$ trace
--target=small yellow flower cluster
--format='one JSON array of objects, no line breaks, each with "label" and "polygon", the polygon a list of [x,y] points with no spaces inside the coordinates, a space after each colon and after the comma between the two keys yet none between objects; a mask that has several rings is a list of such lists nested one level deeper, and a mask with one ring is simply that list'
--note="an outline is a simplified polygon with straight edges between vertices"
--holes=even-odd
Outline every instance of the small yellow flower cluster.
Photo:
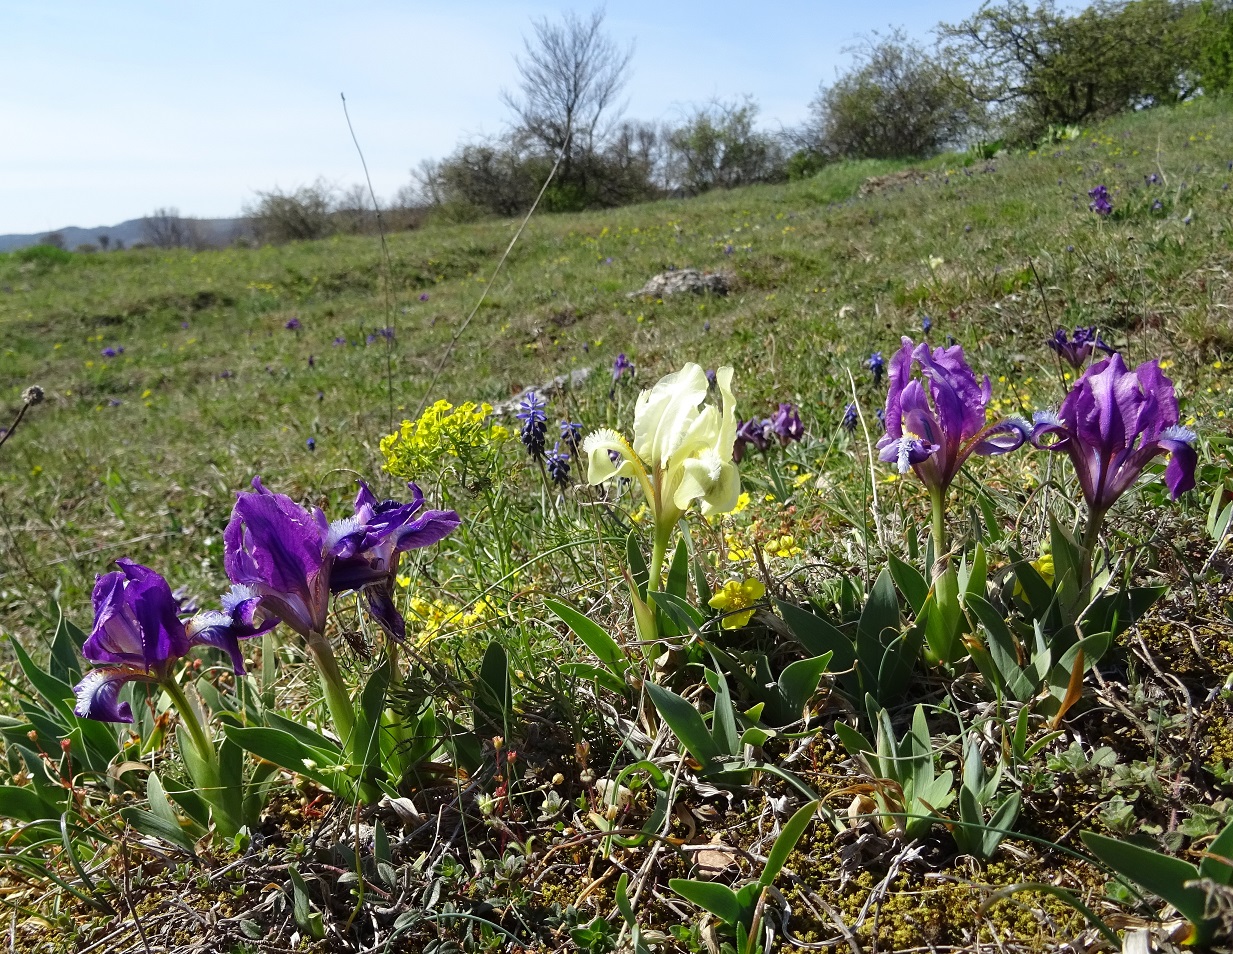
[{"label": "small yellow flower cluster", "polygon": [[725,614],[721,623],[722,628],[731,630],[740,628],[748,623],[754,612],[753,604],[764,597],[766,589],[762,582],[754,579],[746,579],[742,581],[730,580],[709,600],[709,606]]},{"label": "small yellow flower cluster", "polygon": [[501,425],[487,423],[493,408],[488,404],[465,403],[456,408],[447,401],[440,400],[425,411],[417,421],[404,421],[399,431],[382,438],[380,449],[386,460],[386,470],[395,476],[404,479],[414,479],[453,459],[459,459],[466,465],[493,463],[491,450],[509,437],[509,430]]},{"label": "small yellow flower cluster", "polygon": [[776,537],[774,536],[767,540],[764,546],[767,553],[775,557],[784,558],[799,555],[802,551],[801,547],[796,544],[795,537],[790,534],[783,534]]},{"label": "small yellow flower cluster", "polygon": [[408,621],[410,628],[415,631],[418,644],[422,646],[439,638],[460,633],[478,626],[493,615],[494,608],[486,598],[482,598],[465,610],[456,604],[438,598],[430,601],[421,597],[412,597],[409,604],[410,614]]}]

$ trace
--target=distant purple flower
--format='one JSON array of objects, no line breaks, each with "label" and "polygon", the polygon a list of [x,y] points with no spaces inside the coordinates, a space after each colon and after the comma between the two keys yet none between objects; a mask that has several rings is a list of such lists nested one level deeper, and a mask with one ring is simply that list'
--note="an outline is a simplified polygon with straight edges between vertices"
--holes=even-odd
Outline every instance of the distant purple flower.
[{"label": "distant purple flower", "polygon": [[171,677],[174,663],[196,645],[210,645],[228,652],[237,675],[245,671],[237,639],[260,635],[278,623],[277,619],[255,622],[256,602],[239,601],[226,604],[223,612],[211,611],[198,614],[185,623],[179,617],[180,604],[166,580],[155,571],[124,558],[116,561],[121,570],[99,576],[92,595],[95,617],[93,629],[81,650],[86,659],[99,665],[87,672],[74,690],[77,700],[74,711],[80,717],[113,722],[133,722],[131,707],[117,698],[123,685],[129,681],[161,682]]},{"label": "distant purple flower", "polygon": [[316,442],[315,438],[310,436],[306,441],[306,447],[310,452],[315,451],[316,447]]},{"label": "distant purple flower", "polygon": [[625,353],[620,353],[613,363],[612,378],[614,382],[618,381],[628,372],[632,375],[634,371],[634,366],[629,360]]},{"label": "distant purple flower", "polygon": [[570,479],[570,454],[561,451],[560,442],[556,442],[552,451],[546,454],[545,462],[548,476],[557,486],[563,488],[569,485]]},{"label": "distant purple flower", "polygon": [[571,422],[567,420],[562,420],[559,424],[560,439],[575,453],[577,454],[583,431],[583,424],[576,422]]},{"label": "distant purple flower", "polygon": [[929,315],[924,315],[921,322],[922,330],[925,335],[928,335],[932,328],[933,324],[932,320]]},{"label": "distant purple flower", "polygon": [[119,352],[113,347],[109,347],[103,348],[101,352],[102,356],[106,358],[113,358],[117,356]]},{"label": "distant purple flower", "polygon": [[520,432],[520,439],[531,456],[536,459],[541,459],[545,456],[547,416],[544,412],[547,405],[547,401],[533,390],[527,392],[520,403],[520,410],[516,417],[523,422]]},{"label": "distant purple flower", "polygon": [[307,361],[308,365],[310,368],[315,366],[315,355],[309,354]]},{"label": "distant purple flower", "polygon": [[1092,512],[1103,513],[1130,487],[1152,459],[1165,453],[1170,457],[1163,476],[1173,499],[1195,486],[1195,433],[1179,425],[1179,408],[1171,379],[1164,376],[1156,361],[1146,362],[1131,372],[1118,353],[1089,367],[1069,392],[1058,411],[1036,413],[1030,440],[1039,449],[1067,452],[1074,465],[1085,500]]},{"label": "distant purple flower", "polygon": [[866,360],[866,365],[873,374],[875,387],[880,386],[885,368],[885,362],[881,351],[876,351]]},{"label": "distant purple flower", "polygon": [[108,402],[108,406],[113,407],[117,407],[121,405],[122,401],[118,399],[112,398]]},{"label": "distant purple flower", "polygon": [[1157,173],[1152,173],[1145,177],[1145,184],[1150,186],[1159,184],[1162,181]]},{"label": "distant purple flower", "polygon": [[370,333],[366,335],[366,344],[370,345],[374,343],[376,339],[376,335],[374,333]]},{"label": "distant purple flower", "polygon": [[1077,327],[1069,337],[1065,329],[1058,328],[1046,344],[1078,371],[1090,356],[1094,347],[1112,355],[1113,349],[1100,338],[1097,326]]},{"label": "distant purple flower", "polygon": [[732,244],[726,244],[723,251],[725,255],[732,255],[735,249]]},{"label": "distant purple flower", "polygon": [[181,327],[183,330],[187,330],[190,326],[188,320],[187,322],[186,320],[181,322]]},{"label": "distant purple flower", "polygon": [[395,336],[395,332],[393,327],[385,327],[377,330],[377,334],[381,337],[387,340],[393,340]]},{"label": "distant purple flower", "polygon": [[347,342],[345,337],[341,336],[336,336],[333,340],[333,346],[337,347],[340,346],[345,346]]},{"label": "distant purple flower", "polygon": [[711,324],[709,320],[705,320],[703,326],[704,332],[710,332]]},{"label": "distant purple flower", "polygon": [[708,383],[708,387],[713,388],[717,387],[717,375],[715,369],[708,369],[704,372]]},{"label": "distant purple flower", "polygon": [[858,422],[858,412],[856,403],[848,403],[845,408],[844,414],[841,422],[841,426],[850,433],[855,432]]},{"label": "distant purple flower", "polygon": [[[912,468],[929,490],[946,490],[970,454],[990,455],[1011,452],[1023,444],[1030,429],[1026,422],[1012,417],[986,425],[985,410],[992,393],[987,375],[981,383],[965,360],[961,346],[931,349],[927,343],[916,345],[906,336],[891,363],[885,417],[886,434],[877,442],[881,461],[896,463],[902,475]],[[920,369],[922,379],[911,378],[913,364]]]},{"label": "distant purple flower", "polygon": [[223,379],[228,379],[234,377],[234,372],[228,369],[225,369],[217,375],[218,378]]},{"label": "distant purple flower", "polygon": [[770,428],[774,435],[779,439],[781,446],[786,446],[789,442],[802,440],[804,433],[804,428],[796,405],[789,403],[780,403],[776,411],[769,420]]},{"label": "distant purple flower", "polygon": [[1091,201],[1089,205],[1089,209],[1101,216],[1107,216],[1111,214],[1113,210],[1107,189],[1104,185],[1099,185],[1088,192]]},{"label": "distant purple flower", "polygon": [[742,460],[746,452],[746,447],[751,446],[761,452],[765,452],[769,449],[773,433],[769,419],[761,419],[752,418],[745,421],[738,422],[733,454],[734,461],[738,463]]},{"label": "distant purple flower", "polygon": [[1153,202],[1151,206],[1151,211],[1156,212],[1163,210],[1163,203],[1161,199],[1157,198]]},{"label": "distant purple flower", "polygon": [[286,330],[297,331],[301,328],[301,323],[298,317],[293,317],[286,321],[284,326]]},{"label": "distant purple flower", "polygon": [[430,297],[428,293],[426,292],[420,294],[419,301],[424,302],[428,301]]},{"label": "distant purple flower", "polygon": [[885,409],[881,407],[876,409],[875,414],[877,420],[882,430],[885,431]]},{"label": "distant purple flower", "polygon": [[603,265],[611,265],[613,262],[613,258],[610,256],[604,259],[601,263]]}]

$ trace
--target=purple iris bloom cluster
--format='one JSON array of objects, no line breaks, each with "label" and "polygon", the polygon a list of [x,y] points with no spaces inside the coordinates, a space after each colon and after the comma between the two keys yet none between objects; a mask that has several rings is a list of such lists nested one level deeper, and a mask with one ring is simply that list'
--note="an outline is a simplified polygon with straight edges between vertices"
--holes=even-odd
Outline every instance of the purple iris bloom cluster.
[{"label": "purple iris bloom cluster", "polygon": [[765,453],[776,439],[782,447],[793,441],[800,441],[804,435],[804,428],[796,405],[789,403],[780,403],[777,410],[768,418],[762,419],[752,418],[738,423],[733,453],[733,460],[738,463],[743,459],[749,447]]},{"label": "purple iris bloom cluster", "polygon": [[[891,361],[885,417],[885,433],[878,443],[881,461],[897,463],[900,474],[912,469],[931,492],[944,492],[970,454],[993,455],[1014,451],[1026,441],[1030,428],[1026,421],[1011,417],[987,425],[985,409],[992,395],[988,376],[980,383],[965,359],[961,346],[930,348],[927,343],[915,344],[905,336],[900,349]],[[920,370],[921,378],[912,378],[913,365]]]},{"label": "purple iris bloom cluster", "polygon": [[1064,328],[1058,328],[1052,337],[1046,341],[1047,345],[1077,370],[1083,366],[1092,353],[1095,347],[1109,355],[1114,354],[1114,349],[1102,340],[1096,326],[1080,327],[1075,328],[1069,337]]},{"label": "purple iris bloom cluster", "polygon": [[520,439],[532,457],[539,460],[544,458],[546,449],[546,438],[547,418],[544,412],[547,405],[546,400],[534,391],[528,391],[520,403],[520,411],[515,417],[523,422],[520,432]]},{"label": "purple iris bloom cluster", "polygon": [[865,363],[874,376],[874,387],[880,386],[885,370],[885,362],[881,351],[877,351],[872,353]]},{"label": "purple iris bloom cluster", "polygon": [[123,558],[116,562],[121,569],[99,576],[93,591],[94,627],[83,647],[83,656],[95,665],[75,688],[76,701],[74,712],[80,717],[112,722],[134,722],[130,704],[118,700],[120,689],[129,681],[161,682],[169,677],[173,665],[194,646],[207,645],[227,651],[237,675],[245,672],[238,640],[265,633],[280,621],[276,618],[257,619],[258,599],[245,596],[224,598],[222,611],[204,611],[185,621],[180,618],[180,603],[165,579],[154,570]]},{"label": "purple iris bloom cluster", "polygon": [[1074,465],[1085,500],[1092,512],[1103,514],[1132,485],[1149,462],[1159,455],[1170,455],[1163,477],[1173,499],[1194,486],[1197,457],[1194,432],[1179,425],[1179,409],[1172,381],[1162,373],[1157,361],[1145,362],[1131,372],[1118,353],[1089,367],[1070,391],[1057,412],[1037,412],[1030,440],[1036,448],[1067,453]]},{"label": "purple iris bloom cluster", "polygon": [[1112,213],[1113,209],[1106,186],[1102,185],[1098,185],[1088,192],[1090,200],[1089,209],[1101,216],[1107,216]]},{"label": "purple iris bloom cluster", "polygon": [[393,603],[392,590],[400,554],[440,541],[460,524],[455,511],[423,511],[424,495],[411,483],[412,502],[378,501],[362,481],[351,517],[328,524],[320,509],[307,510],[284,495],[272,493],[255,478],[252,493],[240,493],[224,535],[224,565],[233,587],[222,599],[222,611],[202,611],[186,621],[180,619],[181,604],[165,579],[154,570],[121,558],[118,570],[99,577],[93,593],[95,625],[82,650],[86,659],[96,664],[75,688],[77,715],[112,722],[132,722],[131,706],[118,700],[119,689],[128,681],[163,682],[171,678],[173,665],[194,646],[207,645],[227,651],[236,674],[245,672],[238,640],[261,635],[283,621],[303,636],[324,633],[330,593],[361,591],[374,618],[395,638],[405,637],[405,623]]},{"label": "purple iris bloom cluster", "polygon": [[570,484],[570,454],[562,451],[560,441],[554,444],[553,450],[547,453],[545,459],[546,468],[549,479],[559,487],[564,488]]}]

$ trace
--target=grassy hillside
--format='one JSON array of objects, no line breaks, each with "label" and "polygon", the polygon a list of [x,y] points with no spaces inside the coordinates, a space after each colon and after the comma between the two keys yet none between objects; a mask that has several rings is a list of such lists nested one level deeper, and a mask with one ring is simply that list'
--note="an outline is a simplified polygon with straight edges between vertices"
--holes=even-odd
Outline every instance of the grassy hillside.
[{"label": "grassy hillside", "polygon": [[[1225,565],[1203,530],[1209,502],[1228,479],[1233,285],[1233,105],[1204,101],[1129,116],[1050,147],[984,161],[954,154],[914,166],[865,162],[832,166],[812,180],[594,213],[534,216],[480,300],[520,222],[438,225],[388,237],[389,270],[376,239],[349,237],[283,247],[196,253],[142,250],[86,256],[30,250],[0,257],[0,427],[15,415],[29,384],[47,393],[0,451],[0,627],[41,659],[49,651],[58,604],[85,628],[93,579],[121,555],[157,568],[212,607],[225,585],[222,535],[237,493],[256,475],[289,497],[348,514],[357,476],[386,496],[406,493],[382,468],[381,439],[438,399],[497,403],[572,370],[591,368],[587,381],[551,398],[549,447],[560,419],[629,431],[637,391],[686,362],[734,366],[739,413],[765,417],[779,401],[799,404],[807,438],[766,461],[756,454],[740,465],[748,497],[728,521],[690,524],[714,586],[735,574],[766,580],[773,593],[852,624],[888,553],[923,563],[928,501],[918,482],[870,459],[865,436],[841,429],[846,404],[856,398],[872,441],[885,395],[864,364],[874,350],[890,358],[903,336],[961,343],[974,369],[991,377],[996,415],[1055,408],[1074,377],[1043,344],[1057,326],[1096,325],[1131,365],[1156,357],[1178,388],[1182,422],[1199,432],[1199,489],[1169,506],[1158,481],[1120,503],[1107,535],[1125,550],[1127,577],[1172,585],[1171,594],[1088,681],[1088,694],[1055,738],[1038,712],[1031,728],[1044,746],[1011,772],[1025,805],[1016,842],[983,867],[962,858],[940,823],[910,851],[896,836],[808,835],[792,868],[813,887],[790,890],[798,939],[899,948],[1004,941],[1014,950],[1042,950],[1091,927],[1056,897],[980,908],[994,886],[1057,878],[1108,915],[1103,876],[1068,856],[1080,826],[1119,836],[1145,831],[1159,848],[1202,844],[1228,812],[1231,713],[1219,690],[1233,659]],[[410,822],[395,854],[409,884],[430,873],[467,915],[445,934],[471,951],[501,938],[465,920],[478,912],[538,949],[612,950],[620,921],[612,908],[617,870],[651,872],[638,920],[665,932],[687,910],[666,886],[694,864],[688,852],[612,849],[596,816],[595,772],[617,771],[647,719],[634,705],[618,733],[576,688],[586,651],[548,613],[545,596],[575,601],[626,642],[634,631],[620,576],[625,529],[647,534],[646,507],[613,508],[580,482],[558,495],[512,440],[491,472],[467,472],[458,461],[419,478],[432,502],[457,508],[463,528],[408,568],[398,590],[430,687],[407,675],[407,698],[435,697],[460,727],[470,722],[474,674],[490,637],[508,651],[521,727],[507,731],[529,768],[526,813],[498,825],[490,801],[457,824],[472,849],[421,845]],[[1060,456],[1028,452],[979,462],[955,485],[951,510],[963,546],[985,536],[1000,587],[1013,564],[1048,547],[1049,518],[1078,516]],[[286,843],[304,860],[318,790],[303,780],[278,787],[270,825],[284,833],[234,884],[198,878],[188,900],[199,910],[224,897],[225,921],[254,917],[285,942],[300,917],[246,914],[243,888],[286,879]],[[904,703],[927,702],[933,731],[951,739],[937,757],[958,773],[965,725],[985,726],[995,756],[1015,723],[972,666],[922,666]],[[766,774],[732,802],[700,784],[666,824],[691,845],[721,828],[754,854],[728,859],[746,875],[765,859],[776,811],[752,796],[791,792]],[[813,723],[809,746],[786,737],[767,747],[804,775],[839,817],[872,800],[836,737]],[[26,941],[58,947],[104,934],[68,896],[21,902],[48,915],[51,934],[23,920]],[[727,273],[728,295],[631,297],[653,274],[685,266]],[[584,831],[535,815],[557,769]],[[302,677],[266,666],[287,712],[315,694]],[[787,640],[768,613],[750,626],[778,666]],[[501,779],[515,787],[499,759],[467,783],[457,805]],[[663,677],[693,699],[711,699],[696,645],[690,683]],[[376,945],[383,935],[348,935],[344,900],[333,905],[335,942]],[[373,630],[350,605],[331,625],[376,642]],[[159,868],[142,890],[181,892],[187,875]],[[698,925],[664,941],[671,949],[705,950]],[[1088,190],[1107,186],[1113,215],[1090,212]],[[609,374],[619,352],[637,365],[636,383]],[[858,702],[831,705],[818,719],[850,718]],[[419,921],[390,949],[427,942]],[[361,652],[344,665],[350,679],[373,669]],[[562,946],[531,928],[543,914]],[[95,789],[82,800],[110,820]],[[94,861],[115,862],[105,837]],[[11,782],[26,781],[9,749]],[[263,668],[252,640],[249,670]],[[320,823],[345,825],[345,810]],[[1131,911],[1129,892],[1110,896]]]}]

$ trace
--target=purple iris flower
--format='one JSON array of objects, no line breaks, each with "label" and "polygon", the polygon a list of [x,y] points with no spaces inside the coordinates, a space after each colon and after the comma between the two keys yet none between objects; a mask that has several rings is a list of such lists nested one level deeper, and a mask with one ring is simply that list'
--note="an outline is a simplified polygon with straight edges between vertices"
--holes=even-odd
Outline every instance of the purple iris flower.
[{"label": "purple iris flower", "polygon": [[738,423],[733,453],[734,462],[739,463],[743,458],[749,445],[761,452],[766,452],[769,448],[773,433],[770,420],[765,419],[759,420],[754,418]]},{"label": "purple iris flower", "polygon": [[412,503],[378,502],[363,482],[351,517],[329,523],[318,508],[308,511],[284,495],[272,493],[254,477],[254,493],[239,493],[232,517],[224,533],[224,566],[233,585],[233,599],[257,598],[267,611],[277,616],[303,636],[324,632],[330,592],[366,589],[371,611],[383,626],[401,636],[400,618],[393,608],[390,591],[400,552],[438,542],[455,529],[461,521],[453,511],[421,511],[424,495],[412,484]]},{"label": "purple iris flower", "polygon": [[1098,185],[1088,192],[1091,201],[1089,205],[1089,209],[1101,216],[1107,216],[1111,214],[1113,210],[1106,186],[1102,185]]},{"label": "purple iris flower", "polygon": [[866,365],[873,374],[875,387],[880,386],[885,368],[885,362],[882,354],[879,350],[872,353],[866,362]]},{"label": "purple iris flower", "polygon": [[118,699],[120,689],[129,681],[161,682],[169,678],[175,662],[196,645],[210,645],[228,652],[237,675],[244,671],[238,640],[266,632],[278,623],[278,619],[258,619],[255,599],[224,600],[224,611],[205,611],[184,622],[179,617],[180,604],[166,580],[154,570],[123,558],[117,561],[120,570],[99,576],[93,591],[94,626],[82,649],[86,659],[99,665],[87,672],[75,689],[77,700],[74,710],[78,716],[103,721],[132,723],[131,705]]},{"label": "purple iris flower", "polygon": [[[945,491],[970,454],[992,455],[1010,452],[1023,445],[1030,429],[1026,421],[1011,417],[986,425],[985,410],[992,393],[987,375],[981,383],[965,360],[961,346],[930,348],[926,342],[916,345],[907,336],[891,362],[885,417],[886,432],[877,444],[882,462],[896,462],[901,475],[912,468],[930,491]],[[920,369],[924,380],[911,378],[913,363]]]},{"label": "purple iris flower", "polygon": [[793,441],[800,441],[804,435],[804,428],[796,405],[789,403],[780,403],[778,409],[769,420],[770,429],[779,440],[782,447]]},{"label": "purple iris flower", "polygon": [[632,375],[634,371],[634,365],[630,362],[625,353],[620,353],[613,363],[612,377],[614,382],[618,381],[628,372]]},{"label": "purple iris flower", "polygon": [[1031,441],[1039,449],[1067,452],[1075,467],[1084,496],[1092,512],[1104,513],[1130,487],[1152,459],[1164,453],[1170,457],[1163,476],[1173,499],[1195,486],[1195,433],[1179,425],[1179,407],[1171,380],[1162,374],[1157,361],[1145,362],[1131,372],[1117,353],[1088,368],[1065,398],[1058,412],[1040,412],[1035,415]]},{"label": "purple iris flower", "polygon": [[1114,349],[1102,340],[1095,325],[1086,327],[1078,326],[1069,337],[1064,328],[1058,328],[1051,339],[1047,339],[1046,344],[1078,371],[1090,356],[1094,347],[1108,354],[1114,353]]},{"label": "purple iris flower", "polygon": [[355,502],[353,517],[336,522],[338,540],[329,576],[329,592],[362,591],[371,614],[389,634],[399,639],[405,638],[405,622],[394,604],[393,587],[401,553],[438,543],[459,526],[460,518],[455,511],[424,510],[424,496],[415,483],[407,485],[413,497],[409,504],[392,500],[378,501],[362,480]]}]

